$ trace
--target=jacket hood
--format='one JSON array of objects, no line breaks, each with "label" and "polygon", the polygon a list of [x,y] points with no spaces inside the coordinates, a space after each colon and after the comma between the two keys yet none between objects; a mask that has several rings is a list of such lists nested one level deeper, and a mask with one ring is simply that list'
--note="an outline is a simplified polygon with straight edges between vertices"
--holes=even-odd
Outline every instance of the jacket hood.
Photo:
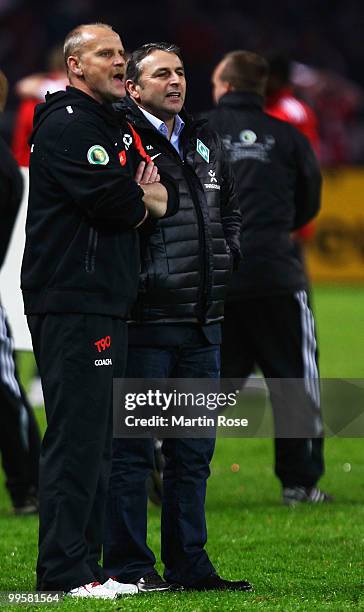
[{"label": "jacket hood", "polygon": [[73,106],[80,108],[84,108],[89,111],[91,110],[103,118],[103,120],[114,125],[118,122],[118,120],[111,104],[101,104],[93,98],[77,88],[71,86],[67,86],[66,91],[60,91],[50,94],[46,94],[45,102],[36,106],[33,121],[33,131],[29,139],[30,143],[33,139],[35,134],[39,128],[48,116],[59,109]]}]

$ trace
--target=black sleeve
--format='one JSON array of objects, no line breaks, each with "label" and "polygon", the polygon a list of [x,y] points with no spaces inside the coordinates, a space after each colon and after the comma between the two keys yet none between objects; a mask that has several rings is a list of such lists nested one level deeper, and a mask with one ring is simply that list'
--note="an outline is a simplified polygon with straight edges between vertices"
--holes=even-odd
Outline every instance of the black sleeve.
[{"label": "black sleeve", "polygon": [[317,158],[307,138],[292,127],[294,136],[295,150],[295,155],[297,166],[297,179],[295,195],[295,216],[293,230],[300,228],[316,216],[320,208],[321,188],[322,178]]},{"label": "black sleeve", "polygon": [[5,142],[0,137],[0,157],[1,161],[0,174],[0,234],[0,268],[4,261],[21,202],[23,187],[23,179],[17,164]]},{"label": "black sleeve", "polygon": [[164,172],[159,171],[160,175],[160,183],[166,188],[168,195],[167,210],[163,218],[166,218],[172,216],[178,212],[179,206],[179,193],[177,184],[175,180]]},{"label": "black sleeve", "polygon": [[0,214],[2,219],[7,211],[9,205],[12,201],[12,183],[9,177],[5,175],[0,172]]},{"label": "black sleeve", "polygon": [[0,212],[2,220],[9,212],[10,207],[15,218],[20,206],[23,190],[23,179],[17,163],[4,140],[0,136],[0,157],[1,161],[0,174]]},{"label": "black sleeve", "polygon": [[233,256],[234,264],[235,269],[238,265],[241,257],[240,246],[240,236],[242,217],[235,185],[235,180],[231,165],[227,158],[227,154],[219,137],[219,145],[221,157],[221,174],[222,178],[221,189],[221,212],[222,222],[225,238]]},{"label": "black sleeve", "polygon": [[[78,119],[67,126],[56,143],[49,164],[50,170],[56,181],[60,183],[76,205],[81,208],[90,219],[95,220],[122,222],[126,227],[134,227],[144,219],[146,213],[146,209],[142,200],[143,192],[133,179],[126,164],[124,168],[119,162],[117,155],[103,133],[102,128]],[[93,153],[95,147],[100,150],[95,153],[101,155],[100,161],[96,162]]]}]

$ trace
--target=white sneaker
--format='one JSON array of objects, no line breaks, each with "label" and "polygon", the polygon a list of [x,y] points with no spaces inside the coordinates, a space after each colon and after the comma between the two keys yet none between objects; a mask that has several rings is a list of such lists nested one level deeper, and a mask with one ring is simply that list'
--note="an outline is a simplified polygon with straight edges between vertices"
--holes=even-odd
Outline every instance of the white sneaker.
[{"label": "white sneaker", "polygon": [[68,596],[78,598],[89,598],[112,599],[116,599],[118,595],[116,591],[113,591],[105,587],[98,582],[93,582],[82,586],[72,589],[65,594]]},{"label": "white sneaker", "polygon": [[138,587],[133,584],[122,583],[118,581],[115,578],[111,577],[102,585],[102,587],[108,589],[112,592],[116,593],[118,595],[129,595],[138,593]]}]

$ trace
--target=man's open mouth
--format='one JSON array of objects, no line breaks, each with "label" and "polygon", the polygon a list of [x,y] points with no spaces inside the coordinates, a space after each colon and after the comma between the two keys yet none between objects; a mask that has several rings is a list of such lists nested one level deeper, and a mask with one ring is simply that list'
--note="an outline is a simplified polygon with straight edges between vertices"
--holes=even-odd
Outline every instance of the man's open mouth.
[{"label": "man's open mouth", "polygon": [[179,98],[181,97],[181,93],[179,92],[172,92],[168,93],[166,97],[175,98]]}]

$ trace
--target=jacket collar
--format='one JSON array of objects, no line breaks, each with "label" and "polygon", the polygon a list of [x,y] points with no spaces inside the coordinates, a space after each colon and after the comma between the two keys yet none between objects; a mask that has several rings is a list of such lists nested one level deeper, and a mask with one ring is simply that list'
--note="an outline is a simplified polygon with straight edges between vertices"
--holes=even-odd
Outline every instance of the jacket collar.
[{"label": "jacket collar", "polygon": [[87,94],[81,90],[77,88],[71,86],[67,86],[66,90],[67,94],[71,95],[75,104],[80,107],[86,108],[98,115],[107,123],[113,125],[118,125],[119,117],[117,116],[111,103],[100,103],[92,97]]},{"label": "jacket collar", "polygon": [[105,122],[117,127],[120,117],[117,117],[110,104],[101,104],[91,97],[82,91],[71,86],[67,86],[66,91],[61,91],[50,94],[48,92],[45,97],[45,102],[37,105],[35,110],[33,122],[33,130],[29,140],[32,143],[35,134],[44,121],[54,112],[62,108],[69,108],[72,113],[72,106],[86,109],[97,115]]},{"label": "jacket collar", "polygon": [[[128,119],[134,123],[137,127],[141,128],[155,130],[151,123],[148,121],[139,108],[127,95],[122,101],[115,104],[114,108],[119,111],[126,113]],[[190,132],[190,130],[207,122],[207,119],[200,119],[196,120],[184,109],[182,109],[179,115],[184,122],[185,126],[182,132],[182,136],[186,132]]]},{"label": "jacket collar", "polygon": [[264,98],[261,96],[252,92],[238,91],[235,91],[224,94],[220,99],[217,106],[240,107],[253,107],[263,109],[264,103]]}]

